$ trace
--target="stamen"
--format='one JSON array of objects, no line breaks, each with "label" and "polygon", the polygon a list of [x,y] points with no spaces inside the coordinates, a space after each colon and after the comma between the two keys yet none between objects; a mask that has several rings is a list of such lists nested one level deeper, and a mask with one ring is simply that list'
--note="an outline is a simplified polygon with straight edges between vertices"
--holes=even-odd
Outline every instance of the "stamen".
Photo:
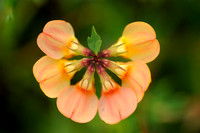
[{"label": "stamen", "polygon": [[93,79],[94,75],[95,68],[94,70],[95,66],[95,65],[96,64],[92,63],[88,66],[86,73],[84,75],[82,80],[80,84],[80,87],[86,90],[87,90],[89,86]]},{"label": "stamen", "polygon": [[[83,88],[85,87],[85,89],[86,91],[89,86],[88,80],[87,79],[83,79],[81,82],[81,83],[80,87]],[[84,87],[83,87],[83,86],[84,86]]]},{"label": "stamen", "polygon": [[124,70],[124,69],[120,67],[121,68],[116,68],[115,71],[118,76],[123,76],[124,72],[126,72],[126,70]]},{"label": "stamen", "polygon": [[65,69],[67,70],[66,73],[69,73],[80,70],[82,68],[89,65],[91,61],[91,59],[87,58],[83,58],[83,59],[75,61],[73,61],[70,63],[64,66]]},{"label": "stamen", "polygon": [[110,55],[111,51],[107,49],[104,50],[97,55],[97,57],[101,57],[106,58],[110,57]]},{"label": "stamen", "polygon": [[67,48],[71,50],[77,52],[75,51],[79,48],[78,47],[80,44],[73,41],[70,42],[75,43],[71,45],[73,46],[70,47],[66,46]]},{"label": "stamen", "polygon": [[114,73],[119,76],[123,76],[123,72],[124,73],[127,71],[119,65],[115,63],[114,62],[107,59],[103,59],[100,61],[102,65],[110,70]]},{"label": "stamen", "polygon": [[70,73],[78,69],[75,69],[75,66],[69,65],[67,66],[66,66],[68,71],[65,73]]},{"label": "stamen", "polygon": [[79,45],[81,45],[79,43],[72,41],[71,42],[76,44]]},{"label": "stamen", "polygon": [[68,46],[64,46],[71,50],[81,55],[88,56],[92,56],[93,54],[91,50],[85,47],[78,43],[77,42],[71,41],[71,43],[73,43],[70,47]]},{"label": "stamen", "polygon": [[126,52],[126,50],[125,45],[122,45],[125,43],[123,43],[121,44],[120,44],[116,46],[116,52],[117,50],[118,54],[122,54],[122,53]]},{"label": "stamen", "polygon": [[76,69],[74,64],[76,63],[73,62],[71,63],[70,63],[64,66],[64,67],[66,71],[66,73],[70,73],[74,71],[76,70],[74,69]]},{"label": "stamen", "polygon": [[72,44],[71,47],[71,49],[75,50],[78,49],[78,45],[76,44]]},{"label": "stamen", "polygon": [[114,88],[114,87],[111,81],[109,80],[104,81],[104,84],[103,84],[106,90],[109,91],[108,88]]},{"label": "stamen", "polygon": [[103,86],[106,90],[107,91],[112,90],[110,89],[114,88],[114,86],[111,81],[111,79],[106,72],[104,67],[100,64],[97,64],[97,72],[99,75],[101,82],[103,85]]},{"label": "stamen", "polygon": [[125,51],[121,52],[118,52],[118,54],[123,54],[128,52],[129,51]]},{"label": "stamen", "polygon": [[128,52],[126,46],[124,44],[126,43],[118,43],[120,44],[113,45],[107,49],[103,50],[100,54],[102,58],[103,57],[118,56],[119,54],[123,54]]},{"label": "stamen", "polygon": [[118,47],[126,43],[121,43],[112,47]]}]

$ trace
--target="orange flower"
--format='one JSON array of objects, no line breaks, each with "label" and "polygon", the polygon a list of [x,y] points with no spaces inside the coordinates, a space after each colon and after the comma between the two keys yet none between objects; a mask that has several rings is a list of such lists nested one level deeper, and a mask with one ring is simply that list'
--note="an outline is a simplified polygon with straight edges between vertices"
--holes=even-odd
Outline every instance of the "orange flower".
[{"label": "orange flower", "polygon": [[[152,61],[158,56],[160,48],[154,31],[152,27],[146,23],[142,22],[137,22],[127,25],[122,35],[116,44],[115,44],[96,55],[89,49],[81,45],[76,38],[72,26],[68,23],[61,20],[54,20],[47,23],[44,28],[42,33],[39,34],[37,41],[38,46],[47,55],[38,60],[33,67],[33,72],[36,79],[39,83],[42,90],[49,98],[57,98],[57,106],[59,111],[65,116],[77,122],[82,123],[88,122],[92,120],[96,114],[97,110],[98,110],[100,118],[105,122],[109,124],[113,124],[117,123],[131,115],[135,110],[138,104],[142,99],[151,81],[151,76],[149,68],[145,63]],[[102,92],[99,101],[95,93],[94,82],[94,73],[96,70],[101,80],[102,88]],[[74,85],[70,85],[70,81],[76,72],[84,67],[88,67],[81,81],[78,82]],[[110,57],[111,56],[120,56],[131,59],[131,62],[114,62],[104,58]],[[109,69],[121,79],[122,85],[117,84],[106,72],[105,68]],[[68,59],[75,55],[82,55],[86,57],[79,60],[70,60]],[[90,44],[94,40],[90,38]],[[99,44],[100,39],[99,42],[93,44]],[[96,36],[94,37],[98,38],[100,37]]]}]

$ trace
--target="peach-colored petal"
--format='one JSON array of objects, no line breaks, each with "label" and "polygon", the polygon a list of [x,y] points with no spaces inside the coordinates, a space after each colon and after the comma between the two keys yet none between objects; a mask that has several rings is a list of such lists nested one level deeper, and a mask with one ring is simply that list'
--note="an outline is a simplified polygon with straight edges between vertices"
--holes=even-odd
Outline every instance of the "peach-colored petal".
[{"label": "peach-colored petal", "polygon": [[65,87],[69,87],[70,85],[70,81],[69,77],[68,77],[64,74],[60,73],[60,74],[54,76],[48,79],[41,82],[40,83],[40,87],[45,94],[47,96],[51,98],[56,98],[61,92]]},{"label": "peach-colored petal", "polygon": [[135,82],[141,87],[143,91],[146,91],[151,81],[151,74],[149,68],[144,62],[140,61],[132,61],[134,62],[121,63],[121,62],[117,64],[125,70],[125,72],[123,72],[121,76],[118,77],[122,79],[122,83],[125,82]]},{"label": "peach-colored petal", "polygon": [[[160,46],[158,40],[156,39],[156,35],[154,29],[148,24],[144,22],[133,22],[126,26],[123,32],[122,36],[117,43],[113,45],[111,48],[115,48],[113,46],[118,46],[116,50],[116,52],[112,52],[111,55],[122,56],[125,58],[128,58],[134,60],[132,61],[140,60],[146,63],[150,62],[155,59],[158,55],[160,51]],[[122,44],[124,45],[119,45]]]},{"label": "peach-colored petal", "polygon": [[40,33],[37,39],[37,43],[40,49],[49,56],[55,59],[59,59],[63,57],[68,57],[66,58],[73,56],[75,53],[67,48],[68,47],[69,47],[73,44],[71,41],[77,42],[77,40],[74,35],[74,32],[72,26],[68,23],[64,21],[60,20],[55,20],[48,22],[45,26],[42,33]]},{"label": "peach-colored petal", "polygon": [[44,33],[54,38],[54,39],[59,41],[63,43],[64,44],[69,43],[67,42],[71,41],[72,38],[74,38],[74,32],[72,27],[71,24],[62,20],[52,20],[54,21],[49,21],[45,26],[43,30],[43,34]]},{"label": "peach-colored petal", "polygon": [[151,81],[151,74],[149,69],[147,65],[144,63],[140,61],[137,61],[133,62],[126,63],[128,64],[127,71],[125,75],[122,79],[122,83],[124,79],[125,80],[126,80],[131,83],[131,81],[133,85],[134,81],[133,83],[134,80],[137,84],[138,82],[139,87],[140,85],[143,91],[146,91]]},{"label": "peach-colored petal", "polygon": [[52,77],[60,73],[61,69],[60,67],[61,67],[57,60],[51,58],[47,56],[44,56],[41,58],[34,64],[33,69],[33,73],[37,81],[40,82],[47,79]]},{"label": "peach-colored petal", "polygon": [[135,45],[146,42],[152,40],[153,40],[157,37],[156,36],[154,29],[148,24],[144,22],[135,22],[128,24],[125,28],[122,35],[125,39],[126,38],[127,43],[131,43],[129,44]]},{"label": "peach-colored petal", "polygon": [[70,81],[71,77],[72,79],[73,73],[68,74],[66,73],[65,72],[64,64],[68,61],[66,60],[56,60],[51,58],[47,56],[44,56],[36,62],[33,68],[33,72],[36,79],[40,84],[40,86],[43,92],[49,97],[53,98],[57,97],[62,90],[64,88],[68,86],[69,86]]},{"label": "peach-colored petal", "polygon": [[139,103],[142,99],[144,95],[145,92],[142,90],[142,88],[134,79],[130,78],[129,79],[122,81],[122,87],[128,87],[132,89],[135,93],[137,98],[137,102]]},{"label": "peach-colored petal", "polygon": [[135,45],[128,44],[127,46],[128,52],[124,54],[121,55],[125,58],[129,58],[133,60],[134,61],[140,60],[146,63],[150,62],[155,59],[158,55],[160,51],[160,47],[159,43],[157,39],[153,40],[142,43]]},{"label": "peach-colored petal", "polygon": [[137,105],[137,99],[135,94],[131,88],[123,87],[125,88],[118,88],[120,87],[116,88],[107,92],[103,92],[101,97],[99,101],[99,110],[98,108],[100,118],[105,122],[109,124],[115,124],[126,118],[132,114],[135,110]]},{"label": "peach-colored petal", "polygon": [[[144,62],[140,61],[133,61],[135,62],[130,62],[124,63],[120,62],[116,63],[112,62],[109,64],[113,64],[109,67],[108,67],[110,70],[117,74],[122,81],[122,87],[130,87],[135,93],[137,97],[138,102],[140,102],[142,100],[144,93],[147,89],[151,81],[151,76],[150,71],[148,67]],[[119,67],[116,67],[117,65]],[[114,65],[115,67],[113,67]]]},{"label": "peach-colored petal", "polygon": [[63,91],[61,93],[58,97],[57,102],[57,106],[60,112],[65,116],[72,119],[72,120],[80,123],[84,123],[88,122],[92,120],[96,114],[98,105],[98,99],[94,92],[92,91],[85,90],[81,89],[77,84],[76,86],[72,86],[69,88],[67,88]]},{"label": "peach-colored petal", "polygon": [[64,56],[68,58],[69,57],[73,56],[75,53],[66,47],[65,44],[62,43],[47,35],[43,33],[40,33],[37,39],[37,43],[40,49],[46,54],[51,57],[55,59],[59,59],[63,57]]}]

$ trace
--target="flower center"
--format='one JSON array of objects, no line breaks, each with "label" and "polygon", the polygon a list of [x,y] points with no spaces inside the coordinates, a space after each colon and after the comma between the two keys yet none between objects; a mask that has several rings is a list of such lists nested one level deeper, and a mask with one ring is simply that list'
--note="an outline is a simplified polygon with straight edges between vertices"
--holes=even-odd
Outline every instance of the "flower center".
[{"label": "flower center", "polygon": [[99,57],[95,55],[94,57],[93,55],[93,61],[95,61],[95,63],[99,62]]}]

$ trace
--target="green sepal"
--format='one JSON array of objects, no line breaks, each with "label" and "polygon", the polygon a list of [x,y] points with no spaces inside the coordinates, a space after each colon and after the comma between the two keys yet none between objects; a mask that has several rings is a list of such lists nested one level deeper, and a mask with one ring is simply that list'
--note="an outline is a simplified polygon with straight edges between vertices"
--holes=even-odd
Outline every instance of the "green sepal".
[{"label": "green sepal", "polygon": [[100,50],[102,42],[101,38],[97,33],[93,25],[92,30],[91,37],[88,37],[87,42],[88,40],[88,47],[97,55]]}]

